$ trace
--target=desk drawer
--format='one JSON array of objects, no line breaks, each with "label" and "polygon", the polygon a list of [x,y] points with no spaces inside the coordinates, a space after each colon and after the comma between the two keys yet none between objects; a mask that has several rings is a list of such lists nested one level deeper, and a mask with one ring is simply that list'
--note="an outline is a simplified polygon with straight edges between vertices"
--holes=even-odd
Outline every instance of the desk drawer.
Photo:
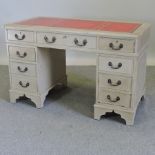
[{"label": "desk drawer", "polygon": [[35,48],[25,47],[11,46],[9,46],[8,49],[10,58],[13,59],[15,59],[23,61],[35,61],[36,59],[36,55]]},{"label": "desk drawer", "polygon": [[56,44],[62,45],[65,44],[65,39],[66,41],[67,36],[61,34],[53,33],[46,33],[38,32],[37,35],[37,42],[40,43],[53,45]]},{"label": "desk drawer", "polygon": [[9,41],[13,41],[26,42],[34,42],[34,33],[31,31],[24,31],[12,30],[8,30],[7,33],[7,38]]},{"label": "desk drawer", "polygon": [[11,85],[12,89],[20,91],[23,91],[36,93],[38,89],[37,88],[37,82],[35,78],[33,78],[22,76],[12,76],[11,79]]},{"label": "desk drawer", "polygon": [[98,65],[99,71],[104,71],[114,73],[118,73],[132,75],[133,67],[133,62],[131,58],[123,58],[108,56],[99,56],[99,63]]},{"label": "desk drawer", "polygon": [[36,66],[37,65],[24,63],[10,62],[10,69],[11,73],[19,75],[25,75],[32,76],[36,76]]},{"label": "desk drawer", "polygon": [[96,37],[86,36],[71,35],[69,37],[68,35],[67,44],[69,46],[71,46],[81,48],[95,49],[96,47]]},{"label": "desk drawer", "polygon": [[128,91],[129,93],[131,90],[131,78],[127,77],[114,75],[108,74],[99,73],[99,87],[103,87],[114,90]]},{"label": "desk drawer", "polygon": [[100,37],[99,39],[98,48],[101,50],[107,50],[115,52],[128,52],[132,53],[135,52],[135,40],[124,39],[108,38],[104,37]]},{"label": "desk drawer", "polygon": [[107,90],[102,89],[104,88],[99,88],[99,91],[98,102],[100,102],[100,104],[107,104],[111,105],[124,107],[129,108],[130,106],[131,99],[131,95],[129,94],[122,93],[109,91]]}]

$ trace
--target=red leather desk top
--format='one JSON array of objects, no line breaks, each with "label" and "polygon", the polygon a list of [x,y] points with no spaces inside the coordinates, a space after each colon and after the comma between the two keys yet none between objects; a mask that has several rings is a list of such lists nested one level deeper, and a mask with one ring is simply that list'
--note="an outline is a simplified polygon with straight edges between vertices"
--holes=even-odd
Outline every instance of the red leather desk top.
[{"label": "red leather desk top", "polygon": [[108,31],[115,32],[126,32],[131,33],[135,31],[141,24],[137,23],[125,23],[121,22],[103,21],[93,21],[87,20],[71,19],[55,18],[51,18],[40,17],[36,18],[30,19],[27,20],[15,23],[16,24],[30,26],[45,26],[50,27],[67,28],[79,29],[90,30]]}]

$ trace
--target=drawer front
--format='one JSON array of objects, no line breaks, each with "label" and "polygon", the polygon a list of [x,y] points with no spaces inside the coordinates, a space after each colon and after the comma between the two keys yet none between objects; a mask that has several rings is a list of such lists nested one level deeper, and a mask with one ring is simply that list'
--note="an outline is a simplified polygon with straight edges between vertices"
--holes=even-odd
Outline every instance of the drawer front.
[{"label": "drawer front", "polygon": [[10,58],[13,59],[15,59],[23,61],[35,61],[36,59],[36,55],[35,50],[34,48],[24,47],[13,46],[9,46],[8,49]]},{"label": "drawer front", "polygon": [[56,44],[62,45],[65,44],[65,43],[67,36],[61,34],[53,33],[46,33],[38,32],[37,35],[37,42],[40,43],[53,45]]},{"label": "drawer front", "polygon": [[103,87],[114,90],[128,91],[129,93],[131,90],[131,78],[121,76],[106,74],[99,73],[99,87]]},{"label": "drawer front", "polygon": [[9,41],[13,41],[26,42],[34,42],[34,33],[31,31],[24,31],[12,30],[8,30],[7,33],[7,38]]},{"label": "drawer front", "polygon": [[101,50],[107,50],[115,52],[128,52],[132,53],[135,52],[135,40],[120,39],[110,38],[100,37],[99,40],[98,44],[98,48]]},{"label": "drawer front", "polygon": [[133,70],[133,63],[132,59],[128,58],[129,59],[124,58],[114,57],[103,56],[99,56],[99,67],[98,65],[99,71],[104,71],[114,73],[121,73],[131,75]]},{"label": "drawer front", "polygon": [[32,76],[36,76],[36,65],[24,63],[10,62],[10,69],[11,73],[19,75],[25,75]]},{"label": "drawer front", "polygon": [[99,91],[98,102],[100,102],[100,104],[107,104],[111,105],[124,107],[129,108],[130,106],[131,99],[131,95],[122,93],[108,91],[103,89],[104,88],[99,88]]},{"label": "drawer front", "polygon": [[95,49],[96,47],[96,37],[85,36],[71,35],[69,37],[68,35],[67,44],[69,46],[81,48]]},{"label": "drawer front", "polygon": [[12,76],[11,81],[11,83],[12,89],[25,92],[31,92],[36,93],[37,91],[37,84],[36,79],[28,77],[22,76]]}]

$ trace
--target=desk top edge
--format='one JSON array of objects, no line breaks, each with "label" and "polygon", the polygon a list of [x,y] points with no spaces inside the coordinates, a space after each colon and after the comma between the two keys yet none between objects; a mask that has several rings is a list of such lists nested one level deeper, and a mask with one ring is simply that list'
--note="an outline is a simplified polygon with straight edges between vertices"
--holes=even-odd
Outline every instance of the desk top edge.
[{"label": "desk top edge", "polygon": [[[38,18],[33,18],[17,22],[4,25],[6,29],[12,28],[10,29],[17,28],[28,29],[33,30],[33,29],[37,30],[42,29],[47,29],[65,31],[80,31],[88,33],[97,34],[108,33],[112,33],[127,34],[133,36],[138,34],[142,26],[143,27],[149,27],[150,25],[146,23],[122,21],[117,21],[103,20],[105,21],[97,20],[90,20],[78,19],[74,19],[68,18],[70,19],[65,18],[45,17],[36,17]],[[102,27],[105,26],[104,28]],[[122,27],[122,31],[121,29]]]}]

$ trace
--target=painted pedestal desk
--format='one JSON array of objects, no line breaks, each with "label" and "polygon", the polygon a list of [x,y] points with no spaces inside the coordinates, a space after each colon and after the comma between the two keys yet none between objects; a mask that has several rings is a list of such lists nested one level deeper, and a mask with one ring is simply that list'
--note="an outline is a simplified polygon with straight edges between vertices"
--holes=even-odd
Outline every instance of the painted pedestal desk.
[{"label": "painted pedestal desk", "polygon": [[145,70],[146,72],[146,50],[148,43],[150,28],[149,24],[143,23],[136,23],[104,21],[96,21],[72,19],[50,18],[35,18],[11,24],[7,24],[5,27],[6,31],[6,35],[7,47],[9,58],[10,82],[11,86],[10,91],[10,100],[14,103],[20,97],[24,96],[31,99],[35,103],[37,108],[41,108],[48,93],[54,86],[60,83],[66,85],[67,85],[66,66],[65,49],[70,49],[79,50],[85,52],[96,52],[96,102],[94,105],[94,118],[99,119],[108,112],[113,112],[120,114],[122,118],[126,120],[126,124],[131,125],[133,124],[136,111],[138,104],[144,96]]}]

